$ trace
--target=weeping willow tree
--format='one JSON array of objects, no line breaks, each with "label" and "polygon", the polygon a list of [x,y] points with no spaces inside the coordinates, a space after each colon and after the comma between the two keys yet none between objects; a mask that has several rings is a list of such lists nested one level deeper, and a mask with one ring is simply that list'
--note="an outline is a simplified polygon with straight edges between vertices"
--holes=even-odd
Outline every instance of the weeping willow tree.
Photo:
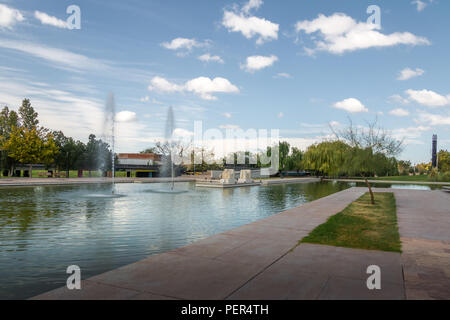
[{"label": "weeping willow tree", "polygon": [[330,141],[324,142],[310,146],[305,153],[303,159],[303,164],[306,169],[329,176],[337,176],[342,173],[342,169],[346,161],[348,152],[350,148],[350,146],[344,142],[338,140],[336,141]]},{"label": "weeping willow tree", "polygon": [[344,163],[346,169],[350,174],[354,175],[358,174],[363,177],[368,187],[371,198],[371,203],[375,205],[374,195],[370,183],[366,177],[377,171],[377,169],[383,161],[379,158],[394,157],[403,151],[403,141],[395,139],[390,132],[378,126],[377,121],[371,122],[367,122],[365,126],[354,126],[350,118],[349,124],[345,129],[337,130],[330,126],[337,139],[348,144],[350,148],[346,155]]}]

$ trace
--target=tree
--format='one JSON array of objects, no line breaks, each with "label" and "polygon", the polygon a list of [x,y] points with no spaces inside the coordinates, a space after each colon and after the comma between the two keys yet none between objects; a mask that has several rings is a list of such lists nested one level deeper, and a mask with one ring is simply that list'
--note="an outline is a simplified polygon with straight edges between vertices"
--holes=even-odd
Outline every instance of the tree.
[{"label": "tree", "polygon": [[411,167],[411,162],[409,161],[400,160],[398,163],[398,170],[401,175],[407,175]]},{"label": "tree", "polygon": [[29,176],[32,177],[32,165],[35,163],[43,163],[47,165],[53,163],[55,155],[58,151],[58,149],[54,141],[52,134],[47,134],[43,137],[41,137],[40,131],[36,128],[17,127],[13,129],[9,139],[6,142],[4,146],[10,156],[23,164],[29,164],[30,171]]},{"label": "tree", "polygon": [[290,149],[290,144],[287,142],[280,142],[279,145],[279,163],[280,171],[285,170],[287,165],[288,157]]},{"label": "tree", "polygon": [[8,168],[8,175],[11,176],[14,171],[15,160],[9,156],[7,151],[4,147],[4,145],[9,138],[11,133],[13,129],[19,127],[19,118],[17,113],[13,110],[10,111],[6,105],[0,113],[0,168]]},{"label": "tree", "polygon": [[140,152],[141,154],[144,153],[157,153],[157,151],[155,147],[150,147],[152,148],[148,148]]},{"label": "tree", "polygon": [[293,147],[291,151],[291,154],[288,156],[286,166],[287,166],[287,170],[293,170],[298,171],[303,169],[302,161],[303,157],[303,154],[301,150],[295,147]]},{"label": "tree", "polygon": [[81,168],[86,150],[85,144],[79,141],[75,141],[73,138],[65,136],[62,131],[54,131],[53,135],[55,139],[55,143],[60,151],[55,158],[55,163],[58,169],[58,170],[62,169],[66,171],[66,176],[69,177],[69,171],[79,169]]},{"label": "tree", "polygon": [[337,140],[335,141],[327,141],[310,146],[305,153],[303,157],[303,164],[305,169],[313,171],[317,174],[323,174],[329,176],[337,176],[343,172],[344,164],[347,158],[347,153],[350,148],[345,142]]},{"label": "tree", "polygon": [[450,171],[450,152],[449,152],[446,150],[440,150],[440,151],[438,154],[438,168],[440,172],[445,173]]},{"label": "tree", "polygon": [[20,106],[18,112],[19,110],[20,119],[21,117],[22,126],[30,130],[38,127],[39,122],[38,118],[38,114],[31,105],[30,100],[28,99],[24,99],[21,106]]},{"label": "tree", "polygon": [[374,196],[369,182],[367,178],[367,173],[375,172],[378,165],[375,155],[380,154],[387,156],[394,156],[400,153],[402,150],[403,141],[400,141],[392,137],[390,133],[386,131],[377,125],[377,120],[371,123],[367,123],[367,128],[354,127],[351,120],[349,120],[349,126],[343,130],[337,131],[332,127],[331,128],[337,139],[342,139],[348,143],[352,148],[351,153],[351,157],[346,159],[346,167],[353,173],[360,171],[360,175],[364,178],[369,190],[371,197],[371,203],[375,204]]}]

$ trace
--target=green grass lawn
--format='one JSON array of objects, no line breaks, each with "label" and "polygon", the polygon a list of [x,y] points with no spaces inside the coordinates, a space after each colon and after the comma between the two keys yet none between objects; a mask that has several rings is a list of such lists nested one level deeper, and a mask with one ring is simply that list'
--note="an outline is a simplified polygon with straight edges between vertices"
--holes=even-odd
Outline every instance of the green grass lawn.
[{"label": "green grass lawn", "polygon": [[401,252],[401,245],[397,222],[395,197],[393,193],[375,193],[375,205],[370,205],[370,195],[368,192],[339,213],[329,218],[327,222],[317,227],[306,237],[299,242],[302,243],[310,243],[362,249],[388,251]]}]

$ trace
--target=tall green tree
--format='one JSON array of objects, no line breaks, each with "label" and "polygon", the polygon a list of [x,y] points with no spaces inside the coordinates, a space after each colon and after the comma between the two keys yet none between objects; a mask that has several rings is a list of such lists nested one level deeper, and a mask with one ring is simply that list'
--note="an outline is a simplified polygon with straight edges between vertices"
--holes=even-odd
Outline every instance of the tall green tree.
[{"label": "tall green tree", "polygon": [[38,117],[38,113],[33,108],[29,99],[24,99],[21,106],[20,106],[18,111],[21,119],[22,125],[24,127],[30,130],[34,128],[37,128],[39,123]]},{"label": "tall green tree", "polygon": [[279,164],[280,170],[286,170],[287,168],[288,157],[289,155],[290,149],[290,145],[289,143],[284,141],[279,143]]}]

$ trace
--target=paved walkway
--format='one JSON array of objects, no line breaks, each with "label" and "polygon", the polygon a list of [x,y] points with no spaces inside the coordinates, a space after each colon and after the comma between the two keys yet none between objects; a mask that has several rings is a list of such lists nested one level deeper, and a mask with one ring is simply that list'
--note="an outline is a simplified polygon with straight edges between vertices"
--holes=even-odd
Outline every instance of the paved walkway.
[{"label": "paved walkway", "polygon": [[[97,178],[95,177],[89,178],[84,178],[0,178],[0,186],[29,186],[52,185],[64,185],[95,184],[112,183],[112,178]],[[115,178],[115,183],[156,183],[171,182],[171,178]],[[174,179],[177,182],[184,182],[195,181],[197,177],[191,176],[181,176]]]},{"label": "paved walkway", "polygon": [[[393,184],[414,185],[431,185],[446,186],[450,186],[450,182],[444,182],[422,181],[402,181],[380,180],[367,180],[372,184]],[[324,179],[324,181],[331,181],[348,182],[365,183],[365,181],[361,179]]]},{"label": "paved walkway", "polygon": [[[449,225],[450,221],[450,197],[440,191],[387,190],[396,193],[400,231],[404,247],[404,254],[307,244],[297,245],[297,241],[366,192],[366,188],[352,188],[253,223],[211,237],[187,246],[166,253],[155,255],[133,264],[82,281],[82,290],[56,289],[33,299],[361,299],[450,298],[450,259]],[[367,277],[366,270],[369,265],[379,265],[382,273],[382,290],[368,290],[366,284]]]}]

